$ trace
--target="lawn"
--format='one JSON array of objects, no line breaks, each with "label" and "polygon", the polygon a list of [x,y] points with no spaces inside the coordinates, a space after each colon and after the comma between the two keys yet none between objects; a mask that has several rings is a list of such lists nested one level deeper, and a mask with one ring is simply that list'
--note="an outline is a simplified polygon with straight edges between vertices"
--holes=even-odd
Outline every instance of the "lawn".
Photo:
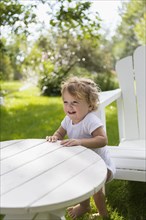
[{"label": "lawn", "polygon": [[25,90],[19,91],[19,87],[20,89],[22,85],[21,83],[16,90],[9,88],[8,83],[1,84],[2,90],[5,90],[4,102],[5,104],[1,108],[1,141],[12,139],[31,138],[44,138],[48,134],[52,134],[55,129],[59,126],[60,122],[64,115],[62,108],[62,103],[60,97],[44,97],[40,96],[39,91],[37,87],[32,87]]},{"label": "lawn", "polygon": [[[59,125],[64,116],[62,101],[60,97],[45,97],[40,95],[40,91],[36,86],[32,86],[24,90],[23,89],[23,83],[19,82],[1,82],[1,89],[0,93],[4,96],[4,106],[0,106],[0,129],[1,135],[0,137],[1,141],[13,139],[34,138],[44,138],[48,135],[51,135],[56,129]],[[116,106],[114,102],[106,109],[107,115],[107,133],[109,141],[109,145],[118,145],[118,128],[117,121]],[[112,209],[108,201],[107,200],[107,205],[109,210],[111,219],[114,220],[129,220],[121,216],[117,211]],[[85,215],[81,218],[78,218],[78,220],[89,220],[89,215]],[[112,182],[115,190],[117,185],[121,183],[116,180]],[[92,211],[93,213],[96,211],[92,198],[91,201]],[[66,220],[71,220],[70,219],[66,214]],[[118,185],[118,190],[122,186]],[[111,190],[113,189],[111,184]],[[118,195],[115,196],[118,197]]]}]

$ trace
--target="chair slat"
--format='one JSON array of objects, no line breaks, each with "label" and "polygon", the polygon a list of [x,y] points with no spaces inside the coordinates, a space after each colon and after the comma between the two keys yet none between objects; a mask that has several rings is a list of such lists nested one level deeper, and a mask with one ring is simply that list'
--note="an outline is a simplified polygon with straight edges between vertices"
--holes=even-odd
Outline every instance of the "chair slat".
[{"label": "chair slat", "polygon": [[145,76],[146,74],[146,68],[145,64],[146,56],[146,47],[142,46],[136,49],[134,53],[134,68],[135,72],[136,86],[137,106],[138,111],[139,131],[139,135],[140,139],[145,139],[146,133],[145,124],[146,120],[145,116],[146,110],[146,103],[145,101],[146,97],[145,93],[146,94],[145,88],[146,80]]},{"label": "chair slat", "polygon": [[[125,132],[124,138],[127,139],[136,139],[139,137],[138,126],[136,106],[136,101],[134,83],[133,64],[132,60],[132,56],[127,56],[129,57],[124,58],[117,62],[116,67],[116,71],[118,75],[119,84],[121,88],[122,92],[123,100],[124,118],[125,118],[124,122],[125,124],[124,129],[125,127]],[[127,89],[128,87],[128,91]]]}]

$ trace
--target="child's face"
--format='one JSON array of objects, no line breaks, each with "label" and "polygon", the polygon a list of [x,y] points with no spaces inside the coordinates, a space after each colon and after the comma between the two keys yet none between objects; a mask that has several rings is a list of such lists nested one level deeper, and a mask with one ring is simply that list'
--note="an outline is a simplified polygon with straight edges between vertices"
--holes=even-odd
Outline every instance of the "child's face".
[{"label": "child's face", "polygon": [[64,113],[65,111],[66,115],[68,115],[74,124],[78,123],[79,122],[91,111],[91,107],[89,105],[86,101],[87,100],[81,100],[74,97],[67,92],[69,91],[65,91],[63,95],[64,109]]}]

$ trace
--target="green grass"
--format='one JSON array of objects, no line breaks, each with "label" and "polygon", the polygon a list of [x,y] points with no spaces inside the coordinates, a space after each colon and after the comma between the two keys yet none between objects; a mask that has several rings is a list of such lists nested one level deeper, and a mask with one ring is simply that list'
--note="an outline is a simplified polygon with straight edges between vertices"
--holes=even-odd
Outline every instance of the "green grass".
[{"label": "green grass", "polygon": [[[44,138],[48,135],[52,134],[60,124],[60,123],[64,116],[62,101],[60,97],[46,97],[40,96],[39,88],[35,87],[31,87],[26,90],[20,91],[19,89],[24,85],[20,82],[1,82],[1,92],[4,96],[4,106],[0,106],[0,121],[1,121],[0,125],[1,137],[0,136],[1,141],[14,139],[33,138]],[[107,113],[107,132],[109,141],[109,145],[118,145],[118,132],[117,121],[116,106],[114,102],[106,109]],[[82,218],[78,218],[78,220],[88,220],[90,215],[86,214]],[[91,212],[94,213],[96,210],[92,198],[91,203],[92,208]],[[119,217],[117,219],[113,217],[112,219],[119,220],[124,220]],[[71,220],[67,215],[66,217],[67,220]]]},{"label": "green grass", "polygon": [[64,113],[62,109],[62,102],[60,97],[44,97],[40,96],[38,88],[34,87],[29,88],[29,89],[22,91],[12,89],[11,91],[7,89],[7,95],[4,96],[4,106],[1,106],[1,141],[13,139],[30,138],[45,138],[46,135],[53,133],[56,128],[60,125],[60,122],[64,116]]}]

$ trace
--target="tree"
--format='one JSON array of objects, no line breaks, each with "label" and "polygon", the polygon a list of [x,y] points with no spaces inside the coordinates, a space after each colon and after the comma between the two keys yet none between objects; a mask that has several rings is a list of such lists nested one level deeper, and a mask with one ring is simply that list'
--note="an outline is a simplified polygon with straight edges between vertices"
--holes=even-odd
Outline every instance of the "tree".
[{"label": "tree", "polygon": [[117,59],[129,55],[131,55],[135,48],[142,44],[146,44],[146,34],[145,36],[146,30],[146,25],[145,27],[146,21],[146,2],[142,0],[131,0],[127,2],[123,2],[123,6],[121,10],[121,14],[122,20],[116,31],[116,35],[113,39],[114,48],[114,52]]},{"label": "tree", "polygon": [[52,8],[50,23],[51,26],[57,28],[58,32],[58,34],[62,33],[62,36],[67,37],[68,34],[72,35],[73,37],[83,39],[81,38],[87,39],[93,37],[99,39],[100,20],[99,16],[97,12],[92,13],[90,9],[92,3],[88,1],[83,1],[75,0],[77,1],[69,0],[57,0],[52,6],[50,3],[50,7]]},{"label": "tree", "polygon": [[8,55],[6,51],[7,51],[6,48],[6,41],[3,37],[0,42],[0,49],[1,53],[0,60],[0,80],[7,80],[8,78],[11,79],[13,75],[13,69],[12,69],[10,57]]},{"label": "tree", "polygon": [[[91,58],[87,55],[93,50],[91,48],[97,48],[99,43],[100,34],[99,33],[100,25],[100,21],[99,17],[97,13],[91,15],[90,7],[92,2],[85,1],[87,2],[68,0],[59,0],[52,3],[51,1],[49,4],[50,8],[52,8],[50,15],[50,24],[52,27],[52,31],[54,34],[50,37],[50,41],[47,46],[46,44],[48,36],[46,36],[46,39],[40,39],[39,45],[40,45],[45,56],[42,67],[42,75],[40,84],[44,94],[52,95],[52,93],[57,95],[60,94],[60,84],[63,78],[67,77],[76,67],[82,67],[88,73],[87,62],[91,62]],[[84,45],[88,44],[92,47],[88,50],[87,49],[85,55]],[[51,66],[51,72],[49,71]],[[47,65],[48,62],[50,65]]]},{"label": "tree", "polygon": [[23,33],[28,34],[28,30],[27,29],[29,24],[33,22],[35,22],[36,16],[33,12],[32,14],[32,8],[36,6],[34,5],[25,5],[21,4],[18,0],[1,0],[0,3],[0,25],[2,28],[5,27],[10,28],[11,32],[15,32],[15,34],[19,34],[23,32]]},{"label": "tree", "polygon": [[[25,5],[21,4],[18,0],[1,0],[0,3],[0,25],[3,33],[4,29],[7,30],[7,34],[4,40],[4,38],[3,34],[1,35],[0,42],[1,65],[0,76],[1,74],[1,79],[17,79],[21,76],[19,62],[18,57],[22,53],[20,45],[20,41],[18,44],[18,35],[22,37],[23,35],[23,40],[21,39],[21,44],[26,37],[29,33],[28,28],[30,23],[34,23],[36,20],[36,16],[32,11],[32,9],[36,6],[34,5]],[[11,39],[11,43],[8,44],[7,39]],[[14,38],[16,41],[16,45],[14,45]],[[11,35],[11,38],[8,37],[8,35]]]},{"label": "tree", "polygon": [[0,78],[4,80],[17,80],[22,78],[22,64],[25,57],[27,53],[26,54],[27,48],[26,39],[25,35],[14,35],[12,39],[10,44],[7,44],[6,39],[4,38],[1,39],[2,44],[1,45],[1,57],[0,74]]}]

